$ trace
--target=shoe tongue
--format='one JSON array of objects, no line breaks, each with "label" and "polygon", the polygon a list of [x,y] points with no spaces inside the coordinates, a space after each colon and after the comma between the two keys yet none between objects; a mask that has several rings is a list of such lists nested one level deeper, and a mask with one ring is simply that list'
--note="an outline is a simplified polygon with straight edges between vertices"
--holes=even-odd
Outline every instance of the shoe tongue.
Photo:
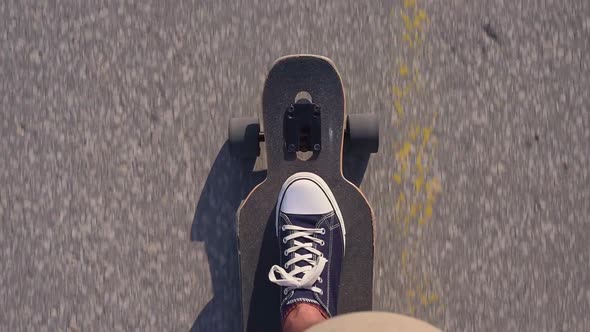
[{"label": "shoe tongue", "polygon": [[[310,228],[315,228],[317,223],[322,217],[322,215],[297,215],[288,215],[289,219],[293,225],[301,227]],[[294,252],[302,255],[306,255],[311,253],[306,249],[302,248]],[[296,266],[302,267],[310,264],[303,260],[293,264]],[[296,240],[304,243],[310,241],[306,239],[301,237]],[[303,272],[296,275],[301,278],[303,276]],[[314,254],[312,259],[317,258]],[[314,298],[311,294],[309,298]]]},{"label": "shoe tongue", "polygon": [[300,215],[297,214],[293,215],[288,215],[289,218],[293,225],[309,228],[315,228],[317,222],[321,219],[322,215]]},{"label": "shoe tongue", "polygon": [[301,302],[303,301],[307,302],[312,301],[318,303],[313,295],[313,291],[312,291],[308,289],[295,289],[294,292],[294,296],[293,294],[292,300],[296,302]]}]

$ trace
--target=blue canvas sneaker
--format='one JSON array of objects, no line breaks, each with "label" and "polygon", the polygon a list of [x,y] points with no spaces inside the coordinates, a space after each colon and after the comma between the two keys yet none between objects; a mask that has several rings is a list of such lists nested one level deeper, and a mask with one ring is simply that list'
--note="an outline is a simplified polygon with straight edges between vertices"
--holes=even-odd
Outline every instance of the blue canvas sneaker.
[{"label": "blue canvas sneaker", "polygon": [[301,172],[289,177],[283,185],[279,194],[276,211],[276,232],[281,253],[280,258],[280,265],[274,265],[269,272],[269,280],[281,287],[281,315],[283,319],[293,305],[302,302],[314,305],[322,309],[329,318],[337,313],[338,290],[342,261],[345,251],[345,228],[341,212],[331,191],[323,179],[313,173]]}]

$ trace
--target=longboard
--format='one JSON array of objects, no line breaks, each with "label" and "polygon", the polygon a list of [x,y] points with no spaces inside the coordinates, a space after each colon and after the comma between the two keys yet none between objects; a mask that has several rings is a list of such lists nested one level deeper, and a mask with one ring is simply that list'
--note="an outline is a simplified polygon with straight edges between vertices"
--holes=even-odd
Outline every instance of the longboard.
[{"label": "longboard", "polygon": [[[280,331],[280,287],[268,281],[268,273],[272,265],[277,264],[280,255],[278,241],[275,234],[275,206],[281,186],[288,177],[297,172],[312,172],[323,178],[332,191],[341,209],[346,229],[346,253],[343,261],[338,304],[338,314],[359,311],[371,310],[373,299],[374,229],[372,209],[361,191],[344,177],[342,171],[343,146],[347,121],[345,98],[341,78],[333,62],[325,57],[309,55],[293,55],[280,58],[273,65],[265,81],[262,100],[262,127],[249,125],[241,133],[240,140],[258,139],[266,152],[267,174],[266,179],[253,189],[242,203],[237,213],[237,232],[240,268],[242,324],[243,331]],[[255,151],[255,148],[241,151]]]}]

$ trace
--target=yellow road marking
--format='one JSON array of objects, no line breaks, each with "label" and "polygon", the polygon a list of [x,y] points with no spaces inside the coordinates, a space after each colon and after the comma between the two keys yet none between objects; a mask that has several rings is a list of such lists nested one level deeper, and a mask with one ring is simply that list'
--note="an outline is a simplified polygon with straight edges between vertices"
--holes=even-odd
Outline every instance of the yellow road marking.
[{"label": "yellow road marking", "polygon": [[[432,135],[436,120],[436,113],[431,116],[430,123],[423,124],[413,122],[405,107],[420,85],[420,71],[415,60],[418,56],[419,48],[423,45],[426,31],[430,21],[425,10],[419,7],[418,0],[403,0],[403,8],[398,12],[391,10],[391,16],[401,20],[403,29],[401,33],[402,45],[409,49],[410,58],[399,60],[397,64],[398,83],[392,87],[395,125],[403,133],[404,139],[395,148],[396,167],[392,177],[400,192],[395,204],[395,215],[403,237],[408,237],[411,229],[426,227],[431,223],[436,202],[441,190],[441,184],[433,169],[433,158],[435,143]],[[431,280],[430,276],[422,272],[421,265],[416,258],[421,241],[413,241],[414,246],[405,244],[401,252],[401,267],[402,277],[408,282],[405,294],[405,310],[412,315],[419,310],[427,310],[431,312],[441,312],[443,306],[436,288],[436,283]]]}]

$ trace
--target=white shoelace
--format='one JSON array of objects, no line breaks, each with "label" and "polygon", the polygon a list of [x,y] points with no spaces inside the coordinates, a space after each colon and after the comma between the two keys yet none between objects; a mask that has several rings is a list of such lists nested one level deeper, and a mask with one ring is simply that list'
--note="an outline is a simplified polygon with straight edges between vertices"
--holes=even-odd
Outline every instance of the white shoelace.
[{"label": "white shoelace", "polygon": [[[294,257],[285,263],[284,267],[276,265],[272,266],[269,272],[269,280],[277,285],[288,287],[283,291],[286,294],[293,289],[301,288],[310,290],[321,295],[323,292],[320,288],[312,286],[319,280],[321,282],[320,276],[327,261],[321,252],[313,247],[314,243],[324,246],[324,241],[313,236],[315,234],[325,234],[325,229],[307,228],[291,225],[283,225],[282,230],[294,231],[293,233],[283,238],[283,243],[293,240],[292,246],[285,250],[283,255],[287,256],[294,252]],[[301,249],[306,249],[309,253],[303,255],[296,252]],[[295,264],[302,261],[307,263],[303,267]],[[290,266],[295,266],[290,273],[285,270]],[[305,242],[301,242],[296,239],[301,238],[309,240]],[[313,254],[317,255],[317,259],[313,261]],[[277,279],[276,273],[280,275],[281,279]],[[300,277],[297,277],[298,274],[304,274]]]}]

